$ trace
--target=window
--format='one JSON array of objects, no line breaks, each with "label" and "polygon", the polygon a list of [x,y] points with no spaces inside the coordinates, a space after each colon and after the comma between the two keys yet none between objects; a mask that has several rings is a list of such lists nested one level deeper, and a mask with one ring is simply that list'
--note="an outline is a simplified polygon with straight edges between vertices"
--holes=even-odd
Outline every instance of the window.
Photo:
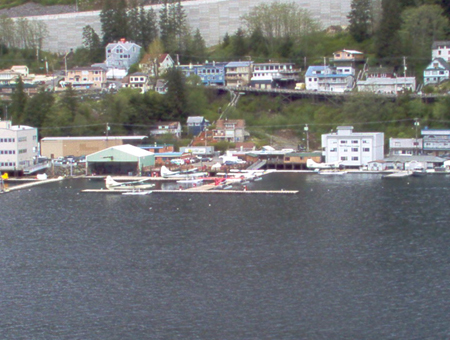
[{"label": "window", "polygon": [[347,140],[341,140],[340,143],[343,144],[347,144]]},{"label": "window", "polygon": [[359,150],[359,148],[352,148],[351,151],[354,152],[358,152]]},{"label": "window", "polygon": [[370,152],[370,148],[363,148],[363,152]]},{"label": "window", "polygon": [[348,159],[348,157],[344,156],[342,156],[341,159],[341,161],[347,161]]},{"label": "window", "polygon": [[357,161],[360,159],[357,157],[352,157],[352,161]]},{"label": "window", "polygon": [[330,152],[337,152],[337,148],[332,148],[331,147]]},{"label": "window", "polygon": [[351,143],[354,144],[358,144],[358,140],[352,140]]}]

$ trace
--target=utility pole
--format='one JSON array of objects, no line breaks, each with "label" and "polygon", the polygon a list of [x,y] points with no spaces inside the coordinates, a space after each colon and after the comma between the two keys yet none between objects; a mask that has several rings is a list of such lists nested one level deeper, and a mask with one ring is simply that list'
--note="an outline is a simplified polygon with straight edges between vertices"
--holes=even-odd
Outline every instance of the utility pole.
[{"label": "utility pole", "polygon": [[415,133],[415,145],[414,154],[417,155],[418,153],[418,129],[420,125],[419,119],[417,118],[414,119]]},{"label": "utility pole", "polygon": [[307,141],[306,147],[306,151],[309,152],[309,129],[308,124],[305,124],[304,130],[306,134],[306,143]]}]

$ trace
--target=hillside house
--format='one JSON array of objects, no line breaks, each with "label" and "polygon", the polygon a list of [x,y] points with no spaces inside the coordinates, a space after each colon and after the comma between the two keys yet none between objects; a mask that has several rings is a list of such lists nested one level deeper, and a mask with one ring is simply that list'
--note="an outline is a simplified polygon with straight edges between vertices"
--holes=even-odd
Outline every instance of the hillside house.
[{"label": "hillside house", "polygon": [[141,49],[141,46],[131,42],[126,41],[124,38],[119,41],[114,43],[110,43],[105,47],[106,54],[106,58],[105,63],[108,69],[107,75],[108,79],[122,79],[126,74],[131,65],[138,62]]},{"label": "hillside house", "polygon": [[450,41],[434,41],[432,45],[432,56],[431,54],[432,59],[439,58],[443,58],[446,62],[450,62]]},{"label": "hillside house", "polygon": [[168,134],[174,135],[177,139],[181,137],[182,128],[180,122],[174,122],[176,121],[172,122],[159,122],[154,125],[150,130],[150,135],[155,136],[159,136],[163,135]]},{"label": "hillside house", "polygon": [[443,57],[439,57],[433,59],[431,63],[427,66],[423,73],[424,81],[424,85],[439,84],[450,79],[450,65]]},{"label": "hillside house", "polygon": [[100,67],[77,67],[67,71],[67,74],[61,84],[64,87],[70,84],[74,89],[101,89],[105,87],[107,79],[106,78],[106,73],[104,69]]},{"label": "hillside house", "polygon": [[220,119],[216,121],[216,127],[213,131],[213,139],[216,141],[225,141],[233,143],[239,142],[243,142],[249,137],[249,133],[245,129],[245,120],[241,119],[232,120],[224,119],[226,120]]},{"label": "hillside house", "polygon": [[225,80],[226,86],[232,87],[236,87],[247,86],[250,84],[252,72],[252,67],[253,61],[241,61],[233,62],[229,62],[225,67]]}]

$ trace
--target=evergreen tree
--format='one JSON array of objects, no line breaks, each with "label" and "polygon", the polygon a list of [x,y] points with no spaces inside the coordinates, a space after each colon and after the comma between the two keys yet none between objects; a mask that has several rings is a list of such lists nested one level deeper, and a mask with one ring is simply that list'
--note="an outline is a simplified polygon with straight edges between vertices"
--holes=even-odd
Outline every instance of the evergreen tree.
[{"label": "evergreen tree", "polygon": [[256,28],[252,33],[249,39],[249,48],[253,56],[254,53],[255,55],[260,57],[267,56],[269,52],[268,51],[268,44],[260,28]]},{"label": "evergreen tree", "polygon": [[193,55],[192,61],[195,62],[199,62],[204,61],[207,53],[206,45],[204,40],[201,34],[199,29],[197,28],[193,37],[192,43],[192,47],[190,48],[191,52],[191,53],[187,55]]},{"label": "evergreen tree", "polygon": [[109,43],[113,42],[116,36],[116,30],[114,20],[114,7],[113,9],[114,0],[105,0],[103,4],[102,10],[100,14],[100,19],[103,35],[103,45],[105,46]]},{"label": "evergreen tree", "polygon": [[166,102],[171,109],[171,113],[170,118],[175,119],[185,119],[186,112],[185,111],[187,98],[186,95],[186,89],[185,80],[182,73],[178,68],[172,68],[167,71],[166,75],[167,85],[167,92],[165,95]]},{"label": "evergreen tree", "polygon": [[105,46],[109,43],[116,41],[122,38],[129,39],[128,30],[127,5],[126,0],[105,0],[104,3],[103,8],[100,14],[100,19],[102,27],[103,35],[103,43]]},{"label": "evergreen tree", "polygon": [[382,17],[378,31],[376,33],[375,43],[377,56],[380,58],[389,58],[382,62],[385,64],[394,64],[399,63],[398,59],[395,61],[393,57],[400,57],[400,40],[398,35],[398,31],[401,25],[401,18],[400,14],[403,8],[400,0],[382,0]]},{"label": "evergreen tree", "polygon": [[227,31],[223,39],[222,44],[222,48],[225,48],[229,46],[231,42],[231,39],[228,33]]},{"label": "evergreen tree", "polygon": [[20,75],[17,80],[15,89],[11,96],[11,100],[10,111],[14,124],[23,124],[24,113],[28,97],[24,90],[24,84]]},{"label": "evergreen tree", "polygon": [[142,27],[139,21],[139,12],[137,0],[134,0],[130,1],[130,8],[127,13],[127,21],[129,24],[128,35],[128,39],[140,45],[138,41],[140,33],[142,29]]},{"label": "evergreen tree", "polygon": [[104,50],[101,44],[100,39],[96,32],[91,26],[88,25],[83,28],[83,45],[89,52],[89,59],[90,63],[94,63],[103,61],[104,56]]},{"label": "evergreen tree", "polygon": [[146,12],[142,4],[139,9],[138,26],[140,27],[138,36],[137,43],[145,49],[149,48],[148,47],[158,35],[157,25],[156,20],[156,16],[154,11],[152,8]]},{"label": "evergreen tree", "polygon": [[54,102],[54,95],[50,92],[46,91],[42,88],[38,93],[33,96],[27,101],[26,106],[24,111],[23,124],[35,127],[43,127],[45,123],[48,114],[52,109]]},{"label": "evergreen tree", "polygon": [[171,31],[171,23],[169,17],[169,8],[167,0],[164,0],[163,6],[161,8],[159,14],[160,39],[166,51],[169,45],[169,41],[171,40],[172,29]]},{"label": "evergreen tree", "polygon": [[361,42],[365,40],[370,37],[371,33],[370,29],[371,27],[371,0],[353,0],[351,6],[351,10],[348,16],[349,22],[349,31],[352,36],[357,42]]},{"label": "evergreen tree", "polygon": [[232,51],[234,58],[241,58],[245,56],[247,54],[248,50],[247,46],[247,42],[244,31],[240,28],[239,28],[235,34],[231,39]]}]

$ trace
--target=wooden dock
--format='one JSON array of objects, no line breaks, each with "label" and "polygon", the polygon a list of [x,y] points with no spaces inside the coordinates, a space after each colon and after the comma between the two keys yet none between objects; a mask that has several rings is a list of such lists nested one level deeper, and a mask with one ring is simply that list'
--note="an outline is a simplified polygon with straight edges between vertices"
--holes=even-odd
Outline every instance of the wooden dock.
[{"label": "wooden dock", "polygon": [[[205,194],[267,194],[281,194],[283,195],[296,194],[299,192],[296,190],[235,190],[204,190],[206,189],[199,190],[195,190],[187,189],[185,190],[152,190],[152,194]],[[103,189],[87,189],[80,191],[83,193],[90,193],[113,194],[121,194],[125,191],[119,191]]]},{"label": "wooden dock", "polygon": [[58,182],[64,180],[64,177],[58,177],[58,178],[43,180],[37,180],[23,184],[12,186],[5,190],[5,192],[9,192],[16,191],[20,190],[25,189],[36,186],[50,183],[54,182]]}]

